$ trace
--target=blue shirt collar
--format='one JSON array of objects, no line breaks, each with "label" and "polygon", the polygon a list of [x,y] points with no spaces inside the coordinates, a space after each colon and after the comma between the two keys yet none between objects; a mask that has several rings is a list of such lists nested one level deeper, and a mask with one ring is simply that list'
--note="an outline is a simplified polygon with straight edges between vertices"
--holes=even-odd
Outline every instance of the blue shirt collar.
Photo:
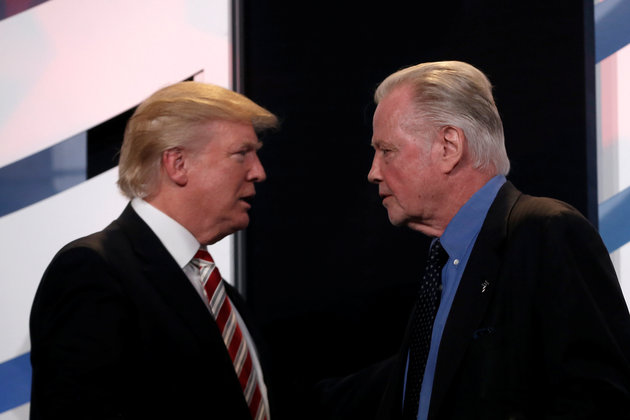
[{"label": "blue shirt collar", "polygon": [[488,211],[498,192],[501,187],[506,181],[505,175],[497,175],[491,179],[468,200],[460,209],[449,223],[446,228],[440,239],[442,245],[449,255],[449,259],[463,259],[463,257],[469,255],[471,249],[482,226]]}]

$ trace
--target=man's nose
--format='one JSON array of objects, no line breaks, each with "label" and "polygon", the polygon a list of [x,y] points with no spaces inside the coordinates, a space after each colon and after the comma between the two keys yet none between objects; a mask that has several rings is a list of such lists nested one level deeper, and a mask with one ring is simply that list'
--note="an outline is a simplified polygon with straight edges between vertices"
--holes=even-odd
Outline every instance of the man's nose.
[{"label": "man's nose", "polygon": [[249,174],[250,181],[255,182],[263,182],[266,178],[266,173],[262,164],[257,155],[255,155],[255,160]]},{"label": "man's nose", "polygon": [[369,182],[373,183],[377,183],[381,182],[382,178],[381,177],[379,165],[375,156],[372,163],[371,168],[368,174],[368,178]]}]

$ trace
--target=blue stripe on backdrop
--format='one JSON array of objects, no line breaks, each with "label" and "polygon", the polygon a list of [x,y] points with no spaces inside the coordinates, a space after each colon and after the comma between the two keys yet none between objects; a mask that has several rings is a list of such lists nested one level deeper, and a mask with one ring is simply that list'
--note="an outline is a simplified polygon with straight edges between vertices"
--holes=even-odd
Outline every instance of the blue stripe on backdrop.
[{"label": "blue stripe on backdrop", "polygon": [[599,205],[599,231],[609,252],[613,252],[630,241],[630,187],[613,196]]},{"label": "blue stripe on backdrop", "polygon": [[594,13],[595,21],[595,54],[597,63],[624,47],[630,43],[630,31],[628,28],[628,22],[630,22],[630,0],[606,0],[595,5]]},{"label": "blue stripe on backdrop", "polygon": [[0,364],[0,413],[13,409],[30,401],[31,379],[30,352]]},{"label": "blue stripe on backdrop", "polygon": [[86,133],[84,132],[72,137],[53,146],[8,165],[0,168],[0,217],[28,206],[87,180],[87,146]]}]

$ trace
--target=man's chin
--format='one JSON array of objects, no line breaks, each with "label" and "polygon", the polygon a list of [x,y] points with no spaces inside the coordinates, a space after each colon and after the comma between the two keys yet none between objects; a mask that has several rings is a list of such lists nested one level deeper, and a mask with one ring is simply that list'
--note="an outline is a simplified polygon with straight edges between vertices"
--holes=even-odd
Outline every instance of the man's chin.
[{"label": "man's chin", "polygon": [[226,237],[239,231],[244,229],[248,227],[249,221],[249,217],[246,213],[237,220],[231,219],[228,224],[224,223],[221,228],[213,238],[206,244],[211,244],[217,242]]},{"label": "man's chin", "polygon": [[249,220],[249,215],[245,212],[235,223],[234,227],[235,227],[234,231],[237,231],[242,230],[248,227],[250,219]]},{"label": "man's chin", "polygon": [[399,217],[397,217],[394,215],[389,214],[388,216],[391,224],[398,227],[401,226],[405,225],[405,220]]}]

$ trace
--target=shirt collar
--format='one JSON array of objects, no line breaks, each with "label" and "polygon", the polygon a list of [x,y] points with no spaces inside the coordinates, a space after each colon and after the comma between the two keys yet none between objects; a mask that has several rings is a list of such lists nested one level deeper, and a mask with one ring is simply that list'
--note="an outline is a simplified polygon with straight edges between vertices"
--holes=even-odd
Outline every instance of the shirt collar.
[{"label": "shirt collar", "polygon": [[142,199],[135,197],[131,202],[132,207],[143,221],[148,225],[178,264],[182,268],[190,262],[200,247],[199,243],[196,239],[189,231],[176,221],[158,209]]},{"label": "shirt collar", "polygon": [[506,181],[505,175],[497,175],[491,179],[468,200],[459,210],[447,226],[444,232],[440,238],[440,242],[449,255],[449,258],[462,258],[474,243],[486,217],[487,213],[499,190]]}]

